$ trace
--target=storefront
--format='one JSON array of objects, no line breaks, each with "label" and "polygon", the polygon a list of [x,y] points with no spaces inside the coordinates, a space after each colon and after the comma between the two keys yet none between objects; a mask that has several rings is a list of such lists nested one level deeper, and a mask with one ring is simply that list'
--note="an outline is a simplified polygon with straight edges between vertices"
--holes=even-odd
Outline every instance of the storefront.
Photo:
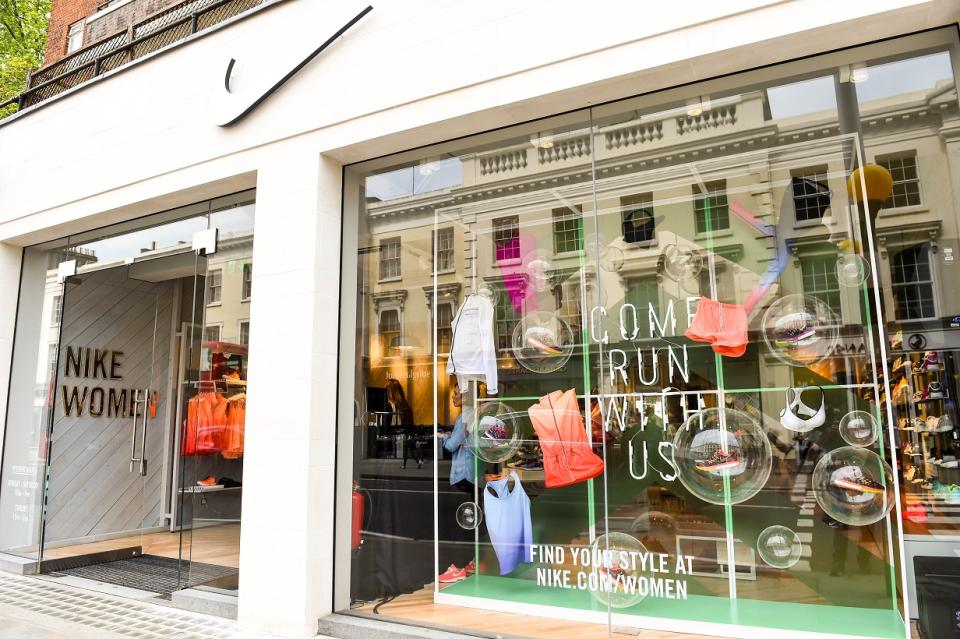
[{"label": "storefront", "polygon": [[238,586],[246,389],[247,385],[255,192],[246,191],[61,240],[24,249],[10,397],[3,469],[5,490],[0,495],[0,547],[30,573],[51,574],[79,584],[102,583],[181,599],[203,591],[235,596]]},{"label": "storefront", "polygon": [[[701,3],[668,18],[626,2],[604,17],[550,3],[376,7],[302,69],[298,64],[362,8],[301,1],[273,2],[0,122],[0,148],[20,148],[19,157],[0,157],[0,432],[0,568],[233,616],[244,629],[294,637],[399,632],[412,625],[483,637],[619,637],[650,628],[709,636],[858,637],[945,637],[960,631],[960,430],[960,289],[959,9],[953,2],[893,2],[883,5],[744,2],[734,8]],[[107,118],[102,105],[131,105]]]},{"label": "storefront", "polygon": [[341,458],[353,464],[351,581],[338,595],[341,609],[485,633],[506,629],[521,636],[607,637],[608,629],[645,628],[749,636],[758,630],[877,637],[904,637],[903,615],[926,615],[927,632],[957,632],[945,601],[957,602],[956,527],[956,334],[957,168],[951,121],[956,118],[956,42],[926,47],[908,39],[809,59],[660,94],[620,101],[347,168],[346,188],[357,204],[345,207],[345,271],[356,268],[356,298],[344,295],[342,327],[356,327],[356,350],[342,354],[340,388],[353,394],[353,441],[341,441]]}]

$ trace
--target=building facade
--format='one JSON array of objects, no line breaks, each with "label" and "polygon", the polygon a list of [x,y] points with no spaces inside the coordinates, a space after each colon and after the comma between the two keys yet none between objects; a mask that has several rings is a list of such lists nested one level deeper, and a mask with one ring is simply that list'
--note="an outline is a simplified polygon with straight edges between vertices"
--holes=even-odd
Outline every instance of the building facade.
[{"label": "building facade", "polygon": [[468,5],[429,1],[373,7],[294,0],[251,3],[138,54],[136,36],[99,53],[95,74],[74,78],[93,50],[120,32],[186,9],[133,0],[83,9],[84,42],[74,51],[53,19],[47,68],[74,75],[55,90],[37,90],[0,124],[0,146],[18,150],[0,160],[0,354],[3,456],[0,471],[0,568],[28,574],[61,572],[85,587],[123,586],[185,606],[235,615],[244,629],[293,637],[399,631],[412,624],[478,636],[603,637],[648,628],[714,636],[942,637],[958,627],[960,525],[958,274],[960,8],[949,2],[694,4],[680,14],[619,2],[596,8],[554,3]]}]

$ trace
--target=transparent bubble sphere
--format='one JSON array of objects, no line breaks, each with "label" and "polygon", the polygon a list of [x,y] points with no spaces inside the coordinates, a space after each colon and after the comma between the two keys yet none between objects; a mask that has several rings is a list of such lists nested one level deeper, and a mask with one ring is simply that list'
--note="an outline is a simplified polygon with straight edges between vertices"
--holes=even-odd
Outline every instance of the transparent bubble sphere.
[{"label": "transparent bubble sphere", "polygon": [[848,446],[825,453],[818,462],[813,472],[813,487],[817,501],[826,514],[836,520],[849,525],[860,526],[876,523],[885,517],[894,505],[893,478],[891,468],[876,453],[863,448]]},{"label": "transparent bubble sphere", "polygon": [[839,320],[829,307],[819,299],[809,296],[796,294],[782,297],[773,302],[764,313],[762,325],[765,342],[772,353],[781,361],[792,366],[807,366],[817,363],[831,354],[837,342],[839,334]]},{"label": "transparent bubble sphere", "polygon": [[636,516],[630,527],[630,533],[636,536],[645,547],[652,552],[667,554],[674,558],[676,551],[676,545],[677,525],[675,520],[671,515],[657,511],[649,511]]},{"label": "transparent bubble sphere", "polygon": [[750,499],[763,488],[771,471],[772,459],[771,446],[759,423],[744,412],[728,408],[708,408],[691,415],[674,436],[674,458],[678,468],[678,478],[689,491],[706,502],[717,504],[737,504]]},{"label": "transparent bubble sphere", "polygon": [[622,269],[625,261],[625,255],[622,249],[617,246],[605,243],[599,240],[595,234],[591,234],[584,240],[584,260],[587,266],[599,263],[599,267],[603,270],[609,272],[617,272]]},{"label": "transparent bubble sphere", "polygon": [[844,286],[851,287],[858,287],[862,285],[867,281],[870,271],[870,266],[866,258],[856,254],[841,254],[838,258],[836,266],[838,283]]},{"label": "transparent bubble sphere", "polygon": [[539,311],[524,315],[514,328],[512,339],[514,356],[523,367],[532,372],[542,374],[556,371],[565,365],[572,355],[575,345],[573,332],[567,322],[554,313]]},{"label": "transparent bubble sphere", "polygon": [[470,410],[471,415],[467,419],[467,436],[464,444],[476,457],[490,463],[500,463],[513,457],[521,444],[523,421],[528,419],[526,412],[518,413],[512,410],[510,406],[497,400],[480,399],[476,410]]},{"label": "transparent bubble sphere", "polygon": [[700,252],[693,249],[673,244],[666,246],[662,252],[662,269],[664,274],[674,281],[681,282],[697,277],[703,269],[703,258]]},{"label": "transparent bubble sphere", "polygon": [[840,435],[847,444],[857,447],[868,447],[874,444],[879,436],[880,428],[878,421],[871,413],[864,411],[852,411],[843,416],[839,424]]},{"label": "transparent bubble sphere", "polygon": [[590,572],[588,576],[588,589],[596,600],[605,605],[620,609],[635,606],[649,594],[649,584],[641,569],[641,554],[648,551],[634,536],[620,532],[611,532],[597,537],[591,548]]},{"label": "transparent bubble sphere", "polygon": [[460,504],[456,512],[456,521],[461,528],[468,530],[473,530],[481,525],[483,518],[482,509],[474,502],[465,502]]},{"label": "transparent bubble sphere", "polygon": [[792,530],[782,525],[774,525],[763,530],[758,537],[757,544],[757,551],[763,561],[771,567],[781,569],[788,569],[794,566],[800,559],[803,547],[798,535]]},{"label": "transparent bubble sphere", "polygon": [[551,252],[539,249],[531,252],[524,256],[523,265],[529,283],[535,290],[540,292],[549,290],[551,287],[551,275],[553,268]]}]

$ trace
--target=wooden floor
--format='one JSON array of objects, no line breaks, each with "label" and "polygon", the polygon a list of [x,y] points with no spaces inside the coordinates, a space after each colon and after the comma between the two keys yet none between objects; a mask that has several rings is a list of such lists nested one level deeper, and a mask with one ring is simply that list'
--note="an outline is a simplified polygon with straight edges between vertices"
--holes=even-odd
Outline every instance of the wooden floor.
[{"label": "wooden floor", "polygon": [[[239,564],[240,525],[235,523],[201,528],[183,532],[184,559],[206,563],[237,568]],[[174,558],[178,558],[180,553],[181,533],[160,532],[142,535],[136,535],[55,548],[48,548],[43,555],[45,559],[62,558],[135,546],[142,546],[144,554]]]},{"label": "wooden floor", "polygon": [[[472,630],[495,636],[503,634],[533,639],[630,639],[638,637],[642,639],[721,639],[713,636],[650,630],[630,630],[623,632],[614,631],[608,635],[607,626],[585,623],[476,609],[433,603],[433,585],[414,593],[400,596],[388,603],[380,606],[377,618],[388,621],[392,619],[405,623],[430,624],[453,630]],[[372,615],[374,604],[353,608],[353,612]],[[921,639],[915,624],[911,623],[912,639]]]},{"label": "wooden floor", "polygon": [[[503,635],[520,636],[531,639],[605,639],[609,637],[616,639],[627,639],[638,637],[645,639],[719,639],[711,636],[647,630],[641,631],[631,631],[627,634],[614,632],[609,636],[605,625],[482,610],[434,603],[433,598],[433,585],[414,593],[400,596],[388,603],[380,606],[377,617],[384,620],[394,619],[400,621],[430,624],[453,630],[472,630],[487,633],[493,636]],[[352,609],[355,612],[372,614],[374,603]]]}]

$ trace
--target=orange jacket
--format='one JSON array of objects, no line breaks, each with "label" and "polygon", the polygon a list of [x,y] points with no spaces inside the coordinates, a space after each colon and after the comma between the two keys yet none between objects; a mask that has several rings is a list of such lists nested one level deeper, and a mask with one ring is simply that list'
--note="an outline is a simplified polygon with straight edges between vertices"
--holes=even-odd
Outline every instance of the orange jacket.
[{"label": "orange jacket", "polygon": [[593,452],[587,440],[584,419],[578,405],[575,390],[555,391],[541,398],[539,403],[527,409],[529,416],[539,439],[543,457],[546,488],[552,488],[565,486],[594,478],[604,471],[604,461]]}]

